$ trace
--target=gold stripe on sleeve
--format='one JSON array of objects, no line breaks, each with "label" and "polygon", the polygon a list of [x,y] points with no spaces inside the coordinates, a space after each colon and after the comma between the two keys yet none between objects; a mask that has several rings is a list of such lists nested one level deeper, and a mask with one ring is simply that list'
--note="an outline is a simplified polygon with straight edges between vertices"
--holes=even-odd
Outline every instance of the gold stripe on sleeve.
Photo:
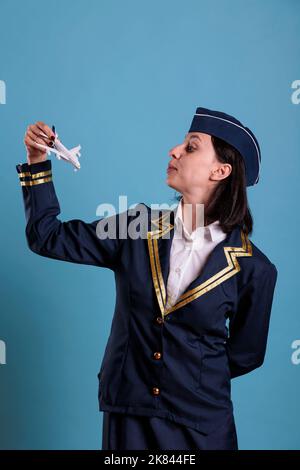
[{"label": "gold stripe on sleeve", "polygon": [[26,176],[31,176],[31,173],[29,172],[23,172],[19,173],[19,178],[28,177]]},{"label": "gold stripe on sleeve", "polygon": [[42,178],[34,180],[24,181],[22,181],[20,182],[21,186],[31,186],[40,184],[52,181],[52,177],[48,177],[46,178]]},{"label": "gold stripe on sleeve", "polygon": [[32,179],[34,179],[44,177],[50,175],[52,175],[52,170],[49,170],[41,172],[33,174],[32,175]]}]

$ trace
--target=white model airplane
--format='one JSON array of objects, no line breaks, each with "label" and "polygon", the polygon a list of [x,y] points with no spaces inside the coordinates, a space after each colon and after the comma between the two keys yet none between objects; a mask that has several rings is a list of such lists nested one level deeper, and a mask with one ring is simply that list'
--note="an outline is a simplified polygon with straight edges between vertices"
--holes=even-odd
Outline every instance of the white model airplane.
[{"label": "white model airplane", "polygon": [[[66,148],[58,138],[58,135],[55,131],[55,139],[53,142],[53,147],[51,147],[37,143],[35,144],[47,150],[47,153],[49,156],[51,152],[55,154],[59,160],[63,159],[69,162],[75,166],[74,171],[80,170],[80,164],[78,158],[82,155],[80,154],[81,146],[79,145],[69,150]],[[40,134],[48,139],[48,136],[42,132]]]}]

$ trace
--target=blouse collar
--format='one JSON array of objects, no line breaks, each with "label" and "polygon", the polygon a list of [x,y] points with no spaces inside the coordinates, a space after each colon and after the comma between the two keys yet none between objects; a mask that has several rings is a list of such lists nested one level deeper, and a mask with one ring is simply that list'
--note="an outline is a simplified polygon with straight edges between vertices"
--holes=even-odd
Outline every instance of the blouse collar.
[{"label": "blouse collar", "polygon": [[224,237],[224,232],[221,227],[219,220],[217,220],[205,226],[199,226],[194,230],[190,234],[191,225],[191,221],[189,218],[184,224],[183,220],[182,205],[182,198],[175,210],[176,212],[174,222],[177,231],[182,232],[183,237],[186,242],[193,242],[197,241],[203,243],[204,239],[211,241],[216,241]]}]

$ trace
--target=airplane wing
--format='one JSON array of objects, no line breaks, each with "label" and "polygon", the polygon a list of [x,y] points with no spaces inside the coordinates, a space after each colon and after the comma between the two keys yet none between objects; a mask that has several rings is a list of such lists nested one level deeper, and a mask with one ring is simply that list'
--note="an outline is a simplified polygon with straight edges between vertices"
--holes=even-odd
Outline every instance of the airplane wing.
[{"label": "airplane wing", "polygon": [[80,149],[81,151],[81,146],[79,145],[69,150],[69,152],[73,154],[78,156],[79,157],[81,156]]},{"label": "airplane wing", "polygon": [[66,153],[58,150],[53,147],[49,147],[45,145],[37,143],[35,144],[44,149],[47,151],[48,156],[49,155],[51,151],[52,153],[56,154],[57,158],[60,159],[64,159],[64,160],[69,162],[74,165],[75,169],[79,169],[80,168],[80,164],[78,160],[76,155],[72,152],[70,156],[69,157],[68,153],[71,152],[66,149]]}]

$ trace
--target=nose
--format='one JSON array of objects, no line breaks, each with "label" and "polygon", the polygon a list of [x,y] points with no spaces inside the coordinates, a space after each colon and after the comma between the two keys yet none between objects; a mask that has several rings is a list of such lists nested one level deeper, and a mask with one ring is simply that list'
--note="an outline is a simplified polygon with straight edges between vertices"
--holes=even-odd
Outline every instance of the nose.
[{"label": "nose", "polygon": [[179,159],[181,156],[181,150],[180,145],[178,145],[169,150],[169,156],[174,158]]}]

